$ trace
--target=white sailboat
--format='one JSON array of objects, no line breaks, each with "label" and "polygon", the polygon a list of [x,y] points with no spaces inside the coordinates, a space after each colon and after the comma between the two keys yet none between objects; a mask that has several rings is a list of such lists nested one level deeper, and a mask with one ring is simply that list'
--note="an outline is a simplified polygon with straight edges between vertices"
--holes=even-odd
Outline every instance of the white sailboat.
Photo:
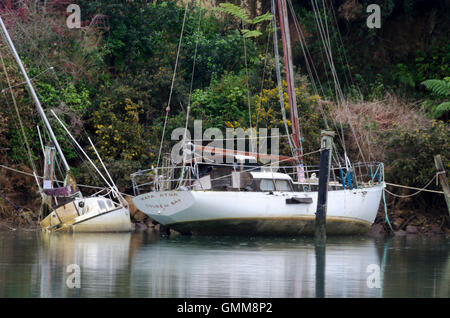
[{"label": "white sailboat", "polygon": [[[94,167],[108,185],[109,191],[104,195],[94,195],[90,197],[83,197],[76,184],[74,179],[71,174],[71,170],[56,138],[31,82],[6,28],[0,16],[0,24],[9,46],[19,67],[25,78],[28,87],[51,138],[56,150],[60,157],[66,171],[66,178],[63,187],[57,188],[53,188],[51,180],[44,180],[44,186],[41,193],[43,198],[47,195],[65,202],[51,208],[53,210],[41,223],[42,229],[55,231],[60,230],[78,232],[126,232],[131,231],[131,223],[128,205],[126,201],[119,192],[112,179],[108,181],[93,164]],[[109,174],[105,167],[103,166],[109,177]],[[87,157],[92,164],[92,161]]]},{"label": "white sailboat", "polygon": [[[309,235],[314,234],[314,226],[318,197],[318,179],[313,176],[324,172],[303,166],[303,153],[297,111],[289,34],[287,23],[286,0],[280,0],[278,3],[288,86],[288,94],[291,107],[292,137],[293,166],[283,166],[284,173],[276,172],[270,167],[248,165],[246,161],[258,159],[259,154],[249,153],[240,153],[232,150],[215,148],[212,152],[231,158],[232,163],[227,165],[215,161],[212,156],[205,163],[201,145],[191,145],[185,139],[186,147],[194,151],[194,159],[186,161],[179,167],[171,165],[137,172],[132,175],[135,196],[132,200],[138,209],[159,223],[183,233],[206,234],[230,234]],[[385,185],[384,178],[383,163],[369,163],[348,165],[346,161],[342,166],[347,167],[345,176],[340,164],[330,168],[336,180],[329,182],[327,203],[326,226],[327,234],[360,234],[366,232],[374,222]],[[151,182],[140,183],[138,179],[150,176]],[[272,0],[272,11],[275,25],[275,6]],[[276,45],[276,28],[274,27],[274,45]]]}]

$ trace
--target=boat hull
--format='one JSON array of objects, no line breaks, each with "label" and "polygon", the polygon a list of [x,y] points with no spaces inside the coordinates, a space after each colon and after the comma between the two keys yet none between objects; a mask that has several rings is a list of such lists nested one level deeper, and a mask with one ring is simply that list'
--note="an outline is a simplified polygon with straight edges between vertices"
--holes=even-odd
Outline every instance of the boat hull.
[{"label": "boat hull", "polygon": [[94,214],[89,214],[83,215],[75,219],[74,223],[71,225],[73,233],[93,233],[116,232],[131,232],[131,224],[128,209],[124,207],[120,207],[120,208],[102,213]]},{"label": "boat hull", "polygon": [[128,208],[124,207],[117,207],[111,210],[104,211],[100,211],[96,209],[89,209],[89,211],[79,216],[77,211],[73,209],[74,205],[72,201],[49,214],[41,223],[42,229],[47,231],[70,232],[86,232],[90,233],[119,232],[129,232],[132,230],[129,212]]},{"label": "boat hull", "polygon": [[[146,193],[133,198],[133,202],[139,210],[163,225],[168,226],[184,234],[265,235],[314,235],[314,227],[315,215],[317,204],[317,192],[241,192],[199,191],[164,191]],[[364,234],[374,222],[378,209],[384,184],[368,188],[329,191],[328,196],[327,221],[327,234],[334,235]],[[289,204],[293,197],[302,199],[298,204]]]}]

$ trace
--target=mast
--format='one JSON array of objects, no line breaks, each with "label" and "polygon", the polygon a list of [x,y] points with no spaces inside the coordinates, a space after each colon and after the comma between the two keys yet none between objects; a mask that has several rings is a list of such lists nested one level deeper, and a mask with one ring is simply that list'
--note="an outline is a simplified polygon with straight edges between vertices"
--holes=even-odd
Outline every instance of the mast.
[{"label": "mast", "polygon": [[41,104],[33,87],[26,71],[17,52],[13,43],[0,15],[0,24],[9,45],[11,49],[15,59],[19,66],[24,76],[32,96],[34,100],[38,110],[48,130],[53,142],[61,157],[64,166],[67,172],[69,172],[70,168],[58,142],[49,122],[41,105]]},{"label": "mast", "polygon": [[286,74],[286,78],[288,91],[288,95],[290,107],[290,112],[292,128],[292,137],[294,149],[294,154],[297,159],[297,164],[301,164],[302,162],[303,149],[301,140],[302,138],[299,125],[298,114],[296,100],[295,85],[293,68],[291,43],[288,19],[286,0],[278,0],[278,8],[282,41]]}]

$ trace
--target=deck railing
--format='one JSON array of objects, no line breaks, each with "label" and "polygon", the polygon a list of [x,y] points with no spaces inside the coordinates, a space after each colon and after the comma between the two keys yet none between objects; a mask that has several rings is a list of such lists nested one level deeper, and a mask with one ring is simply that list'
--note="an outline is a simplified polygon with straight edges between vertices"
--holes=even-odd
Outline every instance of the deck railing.
[{"label": "deck railing", "polygon": [[[276,172],[288,174],[292,179],[297,191],[312,191],[318,185],[319,175],[319,166],[312,165],[303,167],[305,179],[300,181],[297,180],[298,166],[280,166],[276,168],[268,166],[260,166],[240,164],[219,164],[201,163],[197,165],[161,167],[137,171],[131,175],[134,195],[148,192],[173,190],[178,189],[182,190],[197,189],[202,189],[202,184],[200,179],[205,175],[200,175],[199,165],[210,165],[216,167],[230,167],[230,173],[209,179],[217,184],[226,183],[231,183],[231,171],[238,172],[250,172],[255,171]],[[384,182],[384,167],[382,163],[374,162],[366,162],[364,163],[355,163],[350,167],[346,168],[345,164],[336,164],[331,166],[329,190],[363,188]]]}]

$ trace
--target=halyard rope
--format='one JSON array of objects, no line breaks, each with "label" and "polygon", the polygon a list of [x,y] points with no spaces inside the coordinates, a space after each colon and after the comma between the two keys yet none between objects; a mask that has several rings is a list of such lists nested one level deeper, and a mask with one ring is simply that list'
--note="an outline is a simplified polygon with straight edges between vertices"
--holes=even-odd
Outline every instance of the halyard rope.
[{"label": "halyard rope", "polygon": [[179,56],[181,49],[182,40],[183,36],[185,23],[188,9],[188,3],[186,3],[185,11],[184,14],[182,27],[177,52],[176,60],[172,79],[168,102],[166,109],[165,119],[164,124],[163,131],[161,139],[159,153],[158,152],[157,168],[159,165],[159,163],[163,144],[165,133],[167,123],[168,115],[170,111],[170,106],[173,90],[176,75],[179,57]]}]

